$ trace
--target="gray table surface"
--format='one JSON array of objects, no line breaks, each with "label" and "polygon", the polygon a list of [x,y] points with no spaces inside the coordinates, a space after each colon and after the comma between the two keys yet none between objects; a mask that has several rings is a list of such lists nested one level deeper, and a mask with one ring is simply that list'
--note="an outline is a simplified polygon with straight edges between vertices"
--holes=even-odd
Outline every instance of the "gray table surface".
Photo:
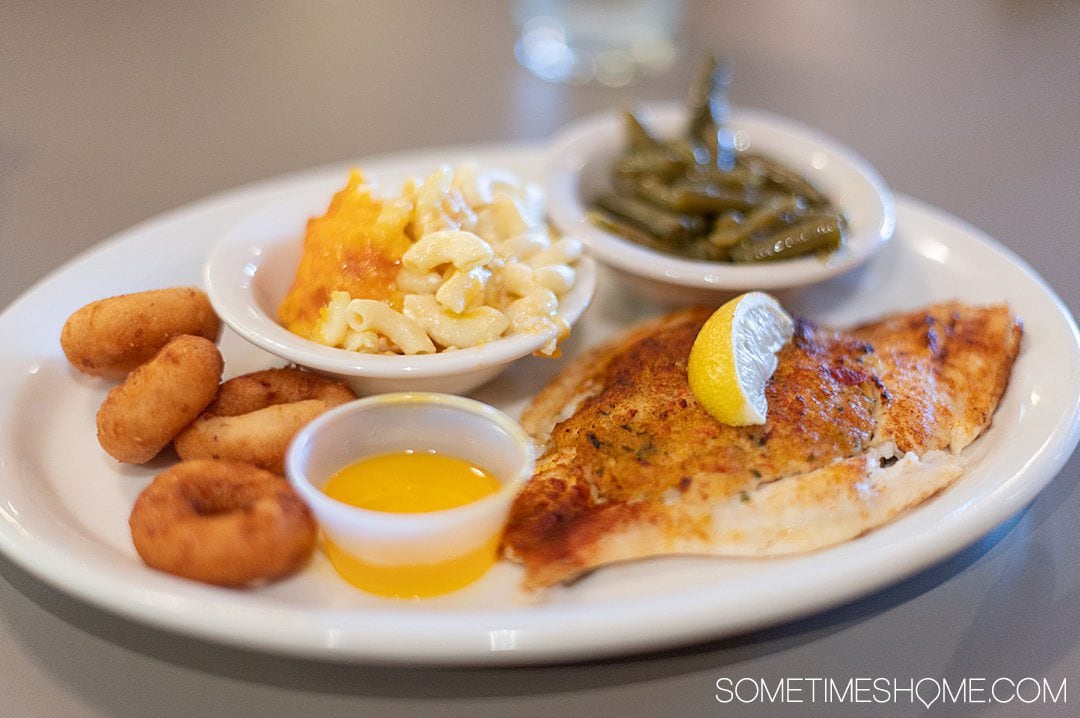
[{"label": "gray table surface", "polygon": [[[41,3],[7,0],[0,10],[0,308],[9,304],[49,272],[113,234],[161,212],[234,186],[295,170],[391,151],[450,144],[542,140],[566,121],[595,110],[642,100],[682,98],[685,79],[701,53],[716,50],[734,63],[733,103],[785,114],[839,138],[868,158],[897,191],[936,205],[983,230],[1028,260],[1077,315],[1080,297],[1080,3],[1009,0],[688,3],[682,59],[670,74],[623,89],[555,86],[532,77],[514,63],[512,14],[505,3],[477,0],[459,2]],[[1080,454],[1074,454],[1061,473],[1031,505],[977,544],[909,580],[848,605],[758,633],[657,654],[575,665],[476,670],[345,666],[268,656],[207,644],[126,621],[67,596],[0,557],[0,713],[14,716],[211,715],[511,715],[915,714],[1076,715],[1080,710]],[[1037,678],[1067,685],[1067,704],[922,706],[856,704],[720,705],[716,700],[718,678],[855,677]]]}]

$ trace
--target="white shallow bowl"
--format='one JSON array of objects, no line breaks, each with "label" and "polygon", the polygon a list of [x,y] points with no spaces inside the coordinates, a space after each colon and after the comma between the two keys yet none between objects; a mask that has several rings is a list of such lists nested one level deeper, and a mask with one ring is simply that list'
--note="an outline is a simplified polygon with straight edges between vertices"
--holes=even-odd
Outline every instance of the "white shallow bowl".
[{"label": "white shallow bowl", "polygon": [[[895,227],[895,208],[892,192],[873,167],[849,149],[818,132],[778,116],[757,111],[734,109],[729,121],[739,149],[758,152],[779,161],[811,181],[848,217],[848,227],[845,246],[824,258],[812,256],[755,265],[742,265],[687,259],[651,250],[593,225],[587,217],[594,199],[611,187],[611,166],[625,144],[623,114],[613,111],[587,117],[568,125],[553,140],[546,182],[550,215],[560,231],[580,237],[595,257],[609,266],[633,289],[653,299],[670,302],[713,302],[742,291],[792,289],[819,282],[850,270],[865,261],[891,238]],[[682,133],[687,114],[680,105],[660,104],[648,106],[636,113],[658,136],[669,137]]]},{"label": "white shallow bowl", "polygon": [[[537,351],[551,338],[544,334],[517,334],[474,347],[425,355],[408,356],[365,354],[322,345],[289,332],[276,320],[277,310],[292,283],[300,258],[307,219],[324,213],[332,195],[322,186],[284,196],[269,207],[248,217],[225,234],[212,251],[203,271],[211,304],[226,324],[251,343],[292,363],[347,381],[360,394],[408,391],[464,393],[494,378],[513,362]],[[559,300],[563,318],[572,326],[590,304],[596,285],[596,262],[587,256],[578,259],[575,285]]]}]

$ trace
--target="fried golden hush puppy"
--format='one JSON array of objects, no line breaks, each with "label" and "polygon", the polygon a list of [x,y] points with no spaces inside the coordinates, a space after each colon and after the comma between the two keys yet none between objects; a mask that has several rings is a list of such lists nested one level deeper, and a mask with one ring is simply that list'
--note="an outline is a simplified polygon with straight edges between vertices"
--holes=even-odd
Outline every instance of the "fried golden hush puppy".
[{"label": "fried golden hush puppy", "polygon": [[291,440],[303,426],[328,409],[356,398],[355,392],[346,384],[292,366],[261,371],[235,377],[223,383],[216,397],[201,415],[177,436],[174,445],[179,456],[184,460],[202,458],[241,460],[283,475],[285,454]]},{"label": "fried golden hush puppy", "polygon": [[221,323],[204,292],[192,287],[175,287],[121,295],[98,300],[82,307],[70,316],[61,330],[60,342],[64,354],[75,367],[84,373],[110,379],[120,379],[155,356],[169,340],[178,335],[194,335],[216,342],[221,329]]},{"label": "fried golden hush puppy", "polygon": [[96,415],[98,443],[110,456],[124,463],[145,464],[173,443],[182,461],[156,476],[137,498],[128,521],[138,556],[150,567],[193,580],[229,587],[280,578],[301,568],[314,549],[318,526],[307,507],[282,477],[285,450],[298,429],[329,408],[357,397],[348,385],[293,366],[237,376],[223,383],[224,360],[216,342],[222,326],[204,292],[187,286],[116,296],[90,303],[70,315],[61,332],[61,346],[67,359],[83,373],[121,381],[107,393]]},{"label": "fried golden hush puppy", "polygon": [[215,585],[242,586],[256,581],[277,579],[295,572],[307,562],[316,545],[317,525],[308,508],[284,478],[244,462],[217,460],[194,460],[179,463],[158,475],[138,497],[130,515],[129,524],[136,552],[148,566],[178,576]]},{"label": "fried golden hush puppy", "polygon": [[97,414],[97,432],[99,443],[106,452],[118,460],[126,463],[141,464],[153,459],[187,426],[197,417],[216,395],[224,367],[222,355],[214,343],[200,336],[181,335],[172,339],[149,361],[133,370],[123,382],[108,393]]}]

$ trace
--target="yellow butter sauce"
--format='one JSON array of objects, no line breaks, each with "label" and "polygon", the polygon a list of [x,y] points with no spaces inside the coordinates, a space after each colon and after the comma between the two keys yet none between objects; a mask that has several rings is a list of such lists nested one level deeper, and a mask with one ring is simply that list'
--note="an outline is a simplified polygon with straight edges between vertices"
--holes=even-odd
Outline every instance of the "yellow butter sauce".
[{"label": "yellow butter sauce", "polygon": [[[323,488],[324,493],[340,501],[363,509],[397,513],[420,513],[454,508],[466,505],[498,491],[502,484],[485,470],[453,456],[432,452],[402,451],[364,458],[345,467],[332,476]],[[483,575],[495,561],[500,536],[496,534],[478,549],[447,561],[423,564],[389,566],[367,562],[350,555],[327,540],[325,548],[333,566],[349,582],[366,591],[380,595],[404,598],[435,596],[462,588]]]}]

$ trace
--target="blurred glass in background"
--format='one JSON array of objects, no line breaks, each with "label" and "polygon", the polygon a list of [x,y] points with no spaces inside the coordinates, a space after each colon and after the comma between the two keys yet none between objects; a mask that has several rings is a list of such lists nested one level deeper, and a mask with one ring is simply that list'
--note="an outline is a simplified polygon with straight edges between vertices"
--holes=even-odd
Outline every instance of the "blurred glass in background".
[{"label": "blurred glass in background", "polygon": [[553,83],[580,84],[595,82],[611,87],[625,86],[642,77],[659,75],[672,67],[678,55],[683,11],[683,0],[515,0],[514,14],[519,33],[515,48],[517,60],[534,75]]}]

